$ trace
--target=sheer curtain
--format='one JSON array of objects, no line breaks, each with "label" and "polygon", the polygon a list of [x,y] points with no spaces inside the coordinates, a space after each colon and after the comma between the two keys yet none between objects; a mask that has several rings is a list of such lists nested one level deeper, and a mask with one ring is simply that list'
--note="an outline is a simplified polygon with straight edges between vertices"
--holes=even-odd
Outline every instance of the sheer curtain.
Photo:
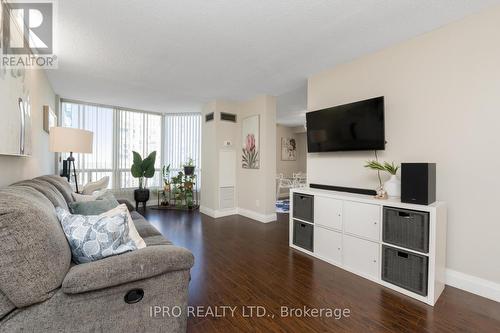
[{"label": "sheer curtain", "polygon": [[[79,184],[85,184],[90,181],[106,176],[110,176],[110,188],[114,182],[113,161],[114,150],[113,139],[113,122],[114,112],[112,108],[68,102],[63,102],[61,116],[62,116],[61,123],[63,127],[80,128],[94,132],[93,147],[93,154],[75,154],[75,162],[78,173],[77,175]],[[61,158],[66,159],[70,154],[64,153]]]},{"label": "sheer curtain", "polygon": [[161,143],[162,131],[162,116],[160,115],[122,110],[118,110],[117,114],[118,122],[118,130],[117,137],[118,141],[117,150],[117,166],[120,176],[120,182],[119,187],[122,188],[138,187],[138,179],[132,177],[130,171],[133,159],[132,151],[136,151],[144,158],[154,151],[157,151],[155,167],[156,171],[154,178],[147,180],[147,186],[161,186],[162,147]]},{"label": "sheer curtain", "polygon": [[[110,188],[119,189],[138,187],[138,180],[132,177],[130,171],[133,158],[132,151],[137,151],[143,158],[153,151],[157,151],[155,167],[157,171],[154,178],[148,180],[146,184],[150,187],[161,186],[162,144],[162,115],[138,111],[131,111],[109,106],[100,106],[81,102],[61,101],[62,114],[61,126],[90,130],[94,133],[93,154],[76,154],[76,167],[78,172],[79,184],[85,184],[90,181],[95,181],[104,176],[110,176]],[[63,154],[63,160],[70,154]]]},{"label": "sheer curtain", "polygon": [[176,175],[178,172],[183,170],[183,165],[191,158],[193,159],[196,167],[195,172],[198,178],[198,184],[201,183],[200,177],[201,173],[201,132],[202,116],[198,113],[185,113],[181,114],[167,114],[164,116],[165,120],[164,133],[165,140],[164,151],[164,165],[171,164],[171,175]]}]

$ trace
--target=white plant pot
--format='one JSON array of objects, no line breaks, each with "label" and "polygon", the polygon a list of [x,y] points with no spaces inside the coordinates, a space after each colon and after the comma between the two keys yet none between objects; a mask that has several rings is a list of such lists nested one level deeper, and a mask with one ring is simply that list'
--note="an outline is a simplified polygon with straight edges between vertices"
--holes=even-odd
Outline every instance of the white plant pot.
[{"label": "white plant pot", "polygon": [[384,183],[384,188],[386,191],[388,196],[391,197],[400,197],[401,195],[401,182],[396,175],[391,175],[390,179]]}]

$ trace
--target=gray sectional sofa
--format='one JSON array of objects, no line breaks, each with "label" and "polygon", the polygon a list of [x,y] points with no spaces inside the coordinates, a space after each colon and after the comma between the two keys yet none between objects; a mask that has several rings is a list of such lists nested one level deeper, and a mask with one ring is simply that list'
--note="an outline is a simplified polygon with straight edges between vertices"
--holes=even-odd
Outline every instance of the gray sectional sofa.
[{"label": "gray sectional sofa", "polygon": [[[0,332],[36,331],[63,332],[184,332],[186,328],[189,273],[194,261],[193,254],[186,249],[174,246],[137,212],[131,212],[136,228],[147,244],[145,248],[93,262],[79,265],[72,263],[70,249],[54,210],[58,206],[65,208],[73,200],[71,187],[65,179],[57,176],[44,176],[14,184],[0,191]],[[180,307],[183,311],[181,316],[152,316],[152,309],[158,306],[166,308]]]}]

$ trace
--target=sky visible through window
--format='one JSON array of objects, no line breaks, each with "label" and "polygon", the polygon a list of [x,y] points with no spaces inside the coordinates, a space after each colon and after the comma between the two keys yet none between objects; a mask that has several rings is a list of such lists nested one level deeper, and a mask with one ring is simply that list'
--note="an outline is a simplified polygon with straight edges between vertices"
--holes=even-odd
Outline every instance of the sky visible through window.
[{"label": "sky visible through window", "polygon": [[[157,171],[153,179],[148,180],[148,186],[159,186],[161,178],[160,170],[162,165],[162,115],[116,109],[92,105],[69,102],[62,102],[62,126],[85,129],[94,132],[93,154],[76,154],[76,165],[80,184],[84,184],[89,181],[94,181],[104,176],[111,176],[110,188],[130,188],[138,186],[138,181],[130,175],[130,170],[133,158],[132,151],[137,151],[144,157],[153,151],[157,151],[156,167]],[[68,154],[63,154],[63,158],[67,158]]]}]

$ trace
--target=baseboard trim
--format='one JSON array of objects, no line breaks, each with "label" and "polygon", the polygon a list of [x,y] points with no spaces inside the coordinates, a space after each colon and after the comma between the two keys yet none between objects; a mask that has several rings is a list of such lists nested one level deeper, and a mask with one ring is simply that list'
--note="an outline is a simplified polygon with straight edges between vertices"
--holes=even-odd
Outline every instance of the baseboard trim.
[{"label": "baseboard trim", "polygon": [[236,215],[239,213],[238,212],[236,208],[220,210],[216,210],[203,206],[200,207],[200,212],[213,218],[219,218],[232,215]]},{"label": "baseboard trim", "polygon": [[219,210],[216,210],[216,218],[228,216],[235,215],[237,215],[237,209],[235,208],[231,209]]},{"label": "baseboard trim", "polygon": [[277,220],[277,213],[269,214],[262,214],[251,210],[240,208],[236,208],[220,210],[216,210],[203,206],[200,207],[200,212],[211,217],[216,219],[219,218],[232,215],[239,215],[264,223],[269,223]]},{"label": "baseboard trim", "polygon": [[495,301],[500,303],[500,284],[484,279],[463,273],[450,269],[446,269],[446,285],[447,285],[475,294]]},{"label": "baseboard trim", "polygon": [[214,217],[215,213],[215,210],[212,209],[204,206],[200,206],[200,212],[205,215],[212,217]]},{"label": "baseboard trim", "polygon": [[237,209],[239,215],[241,215],[248,218],[264,223],[269,223],[277,220],[277,215],[276,213],[270,214],[262,214],[251,210],[240,208]]}]

